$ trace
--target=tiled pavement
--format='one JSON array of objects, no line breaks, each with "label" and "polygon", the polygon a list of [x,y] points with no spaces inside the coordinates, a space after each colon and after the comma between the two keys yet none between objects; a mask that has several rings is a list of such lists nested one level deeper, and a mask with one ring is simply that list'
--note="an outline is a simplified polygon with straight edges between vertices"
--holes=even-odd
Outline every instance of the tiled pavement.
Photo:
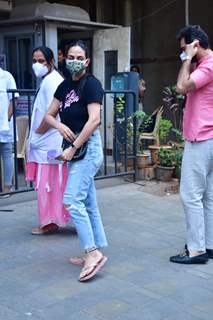
[{"label": "tiled pavement", "polygon": [[104,251],[109,258],[107,265],[93,281],[86,283],[79,283],[77,279],[79,272],[79,267],[71,266],[68,262],[69,256],[79,254],[79,247],[77,238],[71,231],[70,225],[55,234],[43,236],[32,236],[30,232],[31,228],[36,225],[36,201],[32,200],[26,202],[7,205],[0,208],[0,320],[23,320],[27,319],[38,320],[148,320],[213,320],[213,260],[203,266],[186,266],[173,264],[168,261],[169,256],[175,254],[184,244],[185,229],[183,211],[177,194],[161,197],[142,192],[142,187],[131,183],[123,185],[110,187],[98,190],[98,198],[110,246]]}]

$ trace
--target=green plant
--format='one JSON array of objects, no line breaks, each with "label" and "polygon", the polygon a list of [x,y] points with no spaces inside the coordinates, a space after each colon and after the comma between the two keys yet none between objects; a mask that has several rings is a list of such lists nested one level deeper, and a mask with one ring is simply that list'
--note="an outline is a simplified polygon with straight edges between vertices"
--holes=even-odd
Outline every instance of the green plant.
[{"label": "green plant", "polygon": [[165,167],[171,167],[175,166],[175,153],[174,149],[168,149],[160,148],[157,152],[158,157],[159,165]]},{"label": "green plant", "polygon": [[125,101],[125,97],[122,95],[119,96],[118,97],[117,95],[115,104],[116,110],[118,113],[122,113],[124,109]]},{"label": "green plant", "polygon": [[[127,140],[126,139],[127,148],[131,154],[133,147],[134,127],[134,123],[136,126],[136,138],[137,152],[141,154],[143,154],[143,146],[141,142],[139,140],[140,134],[141,134],[149,127],[153,120],[152,119],[151,115],[146,114],[144,111],[137,111],[127,118],[125,123],[124,111],[125,103],[125,97],[121,95],[120,96],[116,96],[115,103],[115,107],[117,115],[117,122],[119,122],[121,126],[120,127],[122,134],[121,141],[124,142],[125,136]],[[125,144],[126,143],[121,143],[121,144]]]},{"label": "green plant", "polygon": [[183,149],[177,148],[175,151],[175,167],[180,168],[181,168],[183,153]]},{"label": "green plant", "polygon": [[147,114],[143,111],[136,111],[133,115],[134,118],[136,118],[136,133],[137,145],[138,153],[142,154],[144,153],[143,148],[143,144],[141,140],[140,142],[140,135],[144,132],[149,128],[153,121],[152,116]]},{"label": "green plant", "polygon": [[170,133],[170,131],[173,125],[171,121],[167,119],[163,118],[160,119],[159,130],[159,135],[160,143],[161,145],[166,143],[167,141],[167,139]]},{"label": "green plant", "polygon": [[[148,127],[152,120],[150,115],[148,115],[143,111],[136,111],[133,115],[128,117],[127,120],[126,127],[127,145],[130,150],[133,144],[134,128],[134,118],[136,121],[135,123],[136,127],[136,136],[137,152],[141,154],[143,154],[143,146],[141,142],[139,140],[140,134]],[[123,124],[125,120],[123,116],[123,118],[120,118],[120,123]],[[124,125],[123,128],[123,134],[124,132]]]},{"label": "green plant", "polygon": [[165,87],[163,91],[163,100],[166,107],[172,112],[173,116],[174,127],[182,131],[182,130],[183,110],[185,106],[185,96],[176,92],[176,85],[172,85]]},{"label": "green plant", "polygon": [[181,146],[183,146],[184,142],[184,139],[182,133],[179,129],[173,128],[172,127],[172,131],[175,135],[175,139],[176,143],[177,143]]},{"label": "green plant", "polygon": [[183,157],[183,148],[177,147],[175,153],[175,172],[174,170],[175,178],[177,178],[180,182],[181,174],[182,159]]},{"label": "green plant", "polygon": [[143,111],[136,111],[133,115],[137,120],[137,130],[138,134],[142,134],[152,123],[153,119],[152,121],[152,116],[147,114]]}]

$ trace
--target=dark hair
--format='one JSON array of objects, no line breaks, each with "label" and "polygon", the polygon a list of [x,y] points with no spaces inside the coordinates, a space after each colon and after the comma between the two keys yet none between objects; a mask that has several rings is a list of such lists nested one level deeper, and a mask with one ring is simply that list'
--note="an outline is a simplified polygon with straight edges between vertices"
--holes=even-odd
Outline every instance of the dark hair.
[{"label": "dark hair", "polygon": [[60,50],[62,53],[64,57],[65,55],[65,49],[61,47],[58,47],[58,52]]},{"label": "dark hair", "polygon": [[84,41],[80,40],[73,40],[69,45],[66,52],[67,54],[69,50],[71,47],[77,46],[81,47],[82,50],[84,50],[86,58],[88,58],[88,48]]},{"label": "dark hair", "polygon": [[132,65],[130,69],[130,71],[133,71],[133,69],[136,69],[139,74],[140,72],[140,67],[136,65]]},{"label": "dark hair", "polygon": [[177,35],[177,40],[179,40],[179,42],[182,38],[185,40],[186,44],[190,44],[192,42],[196,39],[199,40],[199,43],[202,48],[207,49],[209,46],[209,42],[208,35],[202,29],[199,25],[188,25],[180,30]]},{"label": "dark hair", "polygon": [[48,47],[44,46],[40,46],[40,47],[35,48],[32,53],[33,54],[37,51],[41,51],[43,54],[48,64],[51,65],[52,61],[54,61],[54,55],[52,50]]}]

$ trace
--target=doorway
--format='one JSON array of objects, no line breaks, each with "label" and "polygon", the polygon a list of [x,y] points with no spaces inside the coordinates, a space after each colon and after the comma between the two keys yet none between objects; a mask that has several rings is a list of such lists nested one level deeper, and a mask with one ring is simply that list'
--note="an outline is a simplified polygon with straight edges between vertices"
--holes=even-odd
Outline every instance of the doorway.
[{"label": "doorway", "polygon": [[92,64],[92,60],[93,50],[92,51],[93,43],[93,34],[89,31],[80,32],[78,31],[63,29],[57,29],[58,37],[58,49],[61,48],[65,53],[66,56],[68,46],[75,40],[82,40],[86,44],[88,51],[88,55],[91,59],[90,66],[89,64],[88,71],[90,73],[92,73],[93,68]]},{"label": "doorway", "polygon": [[5,42],[7,61],[7,69],[14,77],[18,88],[23,89],[30,89],[35,88],[35,82],[32,75],[32,52],[34,43],[33,39],[33,35],[28,35],[26,36],[13,36],[5,38]]}]

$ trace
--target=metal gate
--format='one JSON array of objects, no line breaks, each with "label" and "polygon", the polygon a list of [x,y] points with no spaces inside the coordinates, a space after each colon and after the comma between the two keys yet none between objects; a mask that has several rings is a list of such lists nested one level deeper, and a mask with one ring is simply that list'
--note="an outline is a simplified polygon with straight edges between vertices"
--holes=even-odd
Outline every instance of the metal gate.
[{"label": "metal gate", "polygon": [[[102,136],[104,159],[102,166],[95,178],[97,180],[125,176],[132,176],[135,181],[136,177],[136,120],[134,116],[137,106],[136,96],[134,92],[129,90],[117,91],[112,91],[106,90],[104,93],[104,100],[101,115],[101,123],[100,128]],[[32,107],[35,94],[35,90],[24,89],[20,90],[8,90],[8,92],[12,93],[13,111],[13,121],[14,145],[13,149],[14,163],[14,170],[13,189],[10,193],[17,193],[31,191],[33,190],[33,185],[26,182],[24,175],[24,166],[20,172],[20,156],[17,151],[19,145],[19,139],[17,142],[17,133],[19,128],[17,126],[18,118],[24,115],[27,119],[27,125],[26,136],[29,132],[31,120]],[[108,144],[107,129],[108,126],[107,119],[108,97],[110,97],[112,102],[111,110],[112,112],[112,122],[111,126],[112,136],[112,147],[109,148]],[[132,96],[133,110],[132,116],[127,113],[126,103],[128,96]],[[2,192],[3,188],[3,172],[4,168],[2,158],[0,164],[1,175],[0,184],[0,195],[6,195]],[[19,93],[20,97],[16,101],[15,94]],[[26,155],[21,155],[25,163],[26,158]],[[25,137],[25,145],[26,141],[27,137]]]}]

